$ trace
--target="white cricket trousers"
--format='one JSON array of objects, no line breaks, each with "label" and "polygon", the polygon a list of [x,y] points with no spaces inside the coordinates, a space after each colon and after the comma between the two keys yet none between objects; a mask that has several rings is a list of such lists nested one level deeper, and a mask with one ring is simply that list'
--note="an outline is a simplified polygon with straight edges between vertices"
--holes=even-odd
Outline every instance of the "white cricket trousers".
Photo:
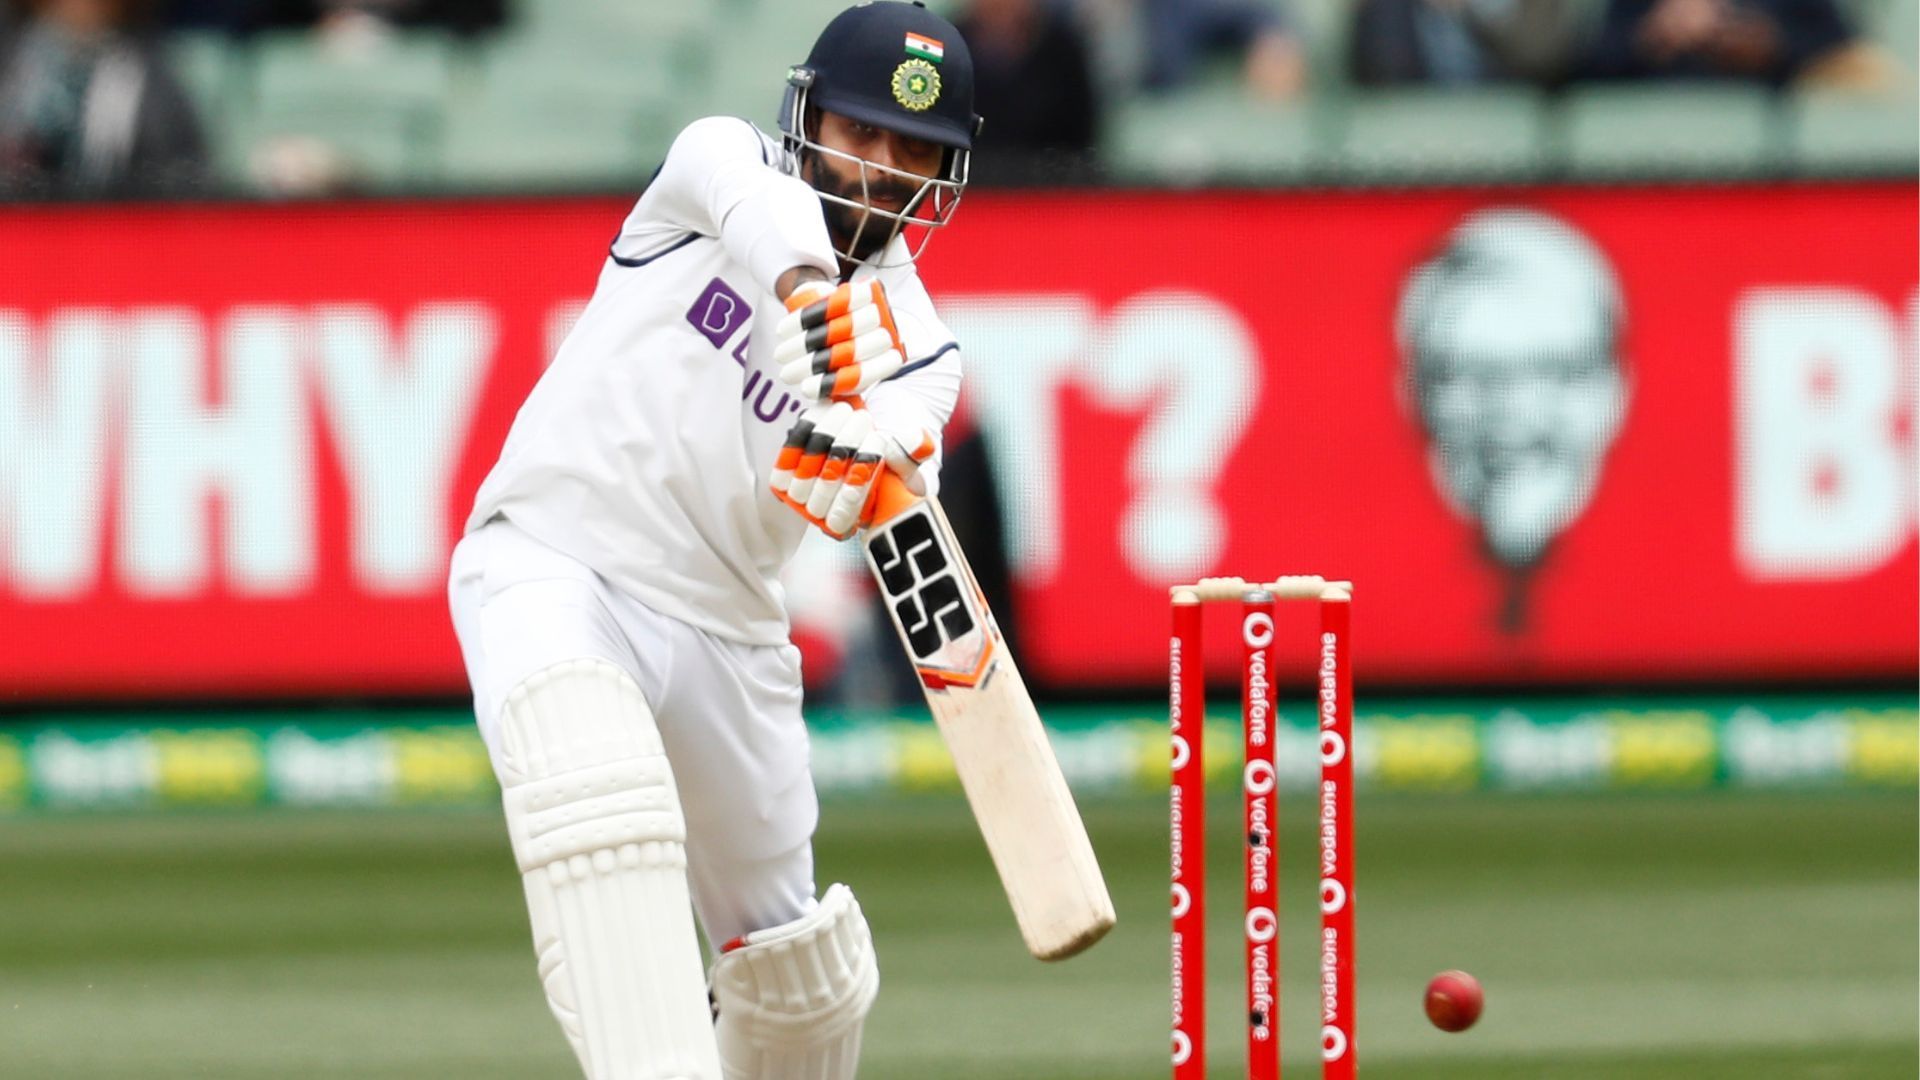
[{"label": "white cricket trousers", "polygon": [[689,883],[696,913],[712,950],[743,934],[792,922],[815,908],[811,839],[818,815],[804,724],[799,652],[791,645],[751,646],[725,641],[655,611],[614,589],[590,568],[532,538],[503,518],[496,519],[462,539],[453,553],[449,588],[451,612],[473,690],[477,723],[498,771],[499,710],[511,690],[532,674],[563,661],[593,657],[613,663],[633,677],[654,713],[685,811]]}]

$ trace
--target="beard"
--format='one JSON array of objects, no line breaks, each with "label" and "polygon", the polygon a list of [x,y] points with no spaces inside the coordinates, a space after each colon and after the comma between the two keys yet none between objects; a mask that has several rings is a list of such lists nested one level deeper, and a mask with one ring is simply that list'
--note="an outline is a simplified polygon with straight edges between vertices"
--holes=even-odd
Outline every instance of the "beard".
[{"label": "beard", "polygon": [[864,193],[858,179],[843,181],[816,155],[810,155],[803,176],[817,192],[848,201],[844,203],[822,199],[822,205],[827,226],[836,249],[857,261],[868,259],[885,247],[897,231],[898,222],[871,210],[862,203],[863,195],[876,200],[893,200],[906,207],[918,191],[904,183],[885,178],[868,184]]}]

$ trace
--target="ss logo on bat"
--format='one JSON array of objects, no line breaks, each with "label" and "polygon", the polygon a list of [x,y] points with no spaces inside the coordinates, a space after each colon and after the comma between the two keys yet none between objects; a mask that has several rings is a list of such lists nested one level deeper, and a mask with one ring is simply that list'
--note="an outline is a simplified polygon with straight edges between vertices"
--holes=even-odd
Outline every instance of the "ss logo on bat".
[{"label": "ss logo on bat", "polygon": [[953,558],[943,550],[925,509],[899,517],[889,528],[868,535],[868,554],[890,606],[917,662],[938,664],[943,646],[964,639],[979,627],[968,603]]}]

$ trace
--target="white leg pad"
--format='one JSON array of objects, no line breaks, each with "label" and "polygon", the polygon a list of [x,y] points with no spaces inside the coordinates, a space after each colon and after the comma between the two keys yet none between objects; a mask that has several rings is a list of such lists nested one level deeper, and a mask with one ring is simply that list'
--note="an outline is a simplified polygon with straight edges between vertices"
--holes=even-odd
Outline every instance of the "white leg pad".
[{"label": "white leg pad", "polygon": [[726,1080],[851,1080],[856,1074],[863,1024],[878,991],[879,975],[870,930],[853,893],[844,885],[831,885],[813,912],[797,921],[747,935],[745,943],[724,953],[714,968],[713,989],[719,1011],[717,1034]]},{"label": "white leg pad", "polygon": [[499,761],[506,820],[525,889],[541,978],[551,1007],[590,1080],[720,1080],[721,1076],[687,885],[684,817],[651,709],[628,673],[603,660],[571,660],[531,675],[508,695],[502,711]]}]

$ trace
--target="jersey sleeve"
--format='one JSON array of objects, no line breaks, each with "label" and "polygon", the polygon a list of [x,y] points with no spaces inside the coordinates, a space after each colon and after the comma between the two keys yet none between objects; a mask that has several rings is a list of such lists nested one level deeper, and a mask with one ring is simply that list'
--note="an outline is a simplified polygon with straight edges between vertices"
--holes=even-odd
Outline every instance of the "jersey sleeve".
[{"label": "jersey sleeve", "polygon": [[795,266],[811,266],[833,276],[838,266],[817,194],[806,182],[777,168],[779,150],[748,121],[730,117],[711,117],[694,122],[681,132],[628,222],[627,233],[689,233],[718,237],[732,258],[747,268],[757,284],[771,293],[780,274]]},{"label": "jersey sleeve", "polygon": [[913,338],[924,337],[901,327],[911,351],[918,344],[927,354],[908,357],[908,365],[893,377],[868,391],[864,397],[877,429],[910,448],[920,443],[923,432],[934,441],[935,453],[921,465],[920,473],[930,494],[938,494],[940,469],[944,458],[942,431],[955,410],[961,386],[962,364],[957,344],[949,338],[932,342],[915,342]]}]

